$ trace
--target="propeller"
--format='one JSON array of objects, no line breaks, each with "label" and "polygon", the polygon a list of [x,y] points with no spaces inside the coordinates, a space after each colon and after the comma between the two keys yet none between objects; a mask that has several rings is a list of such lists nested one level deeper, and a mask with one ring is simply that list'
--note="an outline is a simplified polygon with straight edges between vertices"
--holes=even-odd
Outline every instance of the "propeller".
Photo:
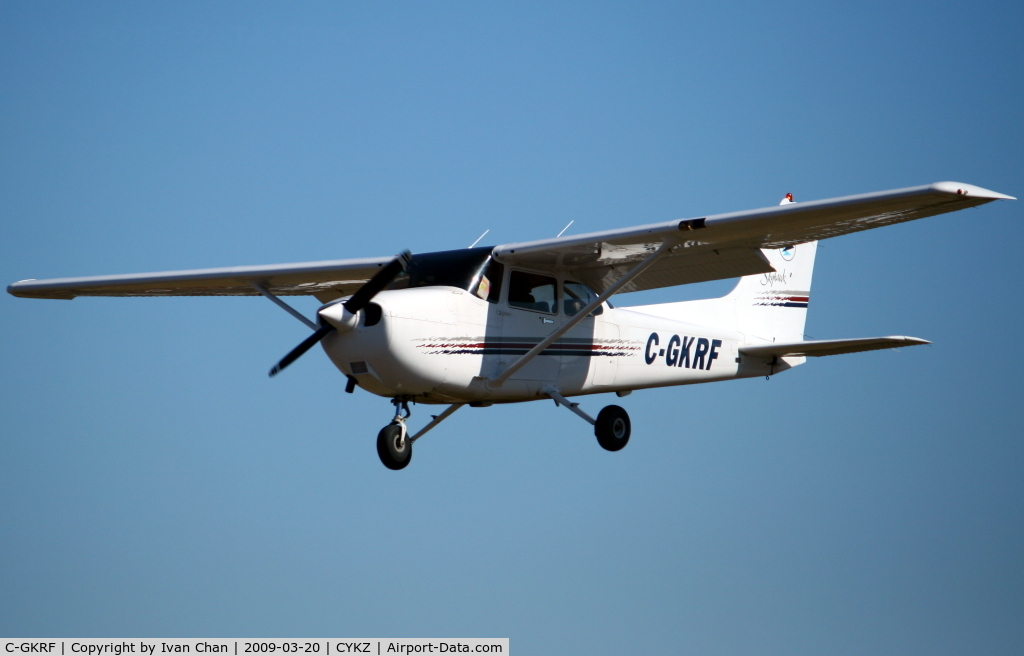
[{"label": "propeller", "polygon": [[[410,269],[412,254],[408,251],[404,251],[380,270],[348,299],[342,305],[345,314],[352,318],[401,273]],[[270,371],[268,376],[272,377],[279,373],[325,337],[329,333],[338,329],[329,322],[323,322],[320,327],[285,356]]]}]

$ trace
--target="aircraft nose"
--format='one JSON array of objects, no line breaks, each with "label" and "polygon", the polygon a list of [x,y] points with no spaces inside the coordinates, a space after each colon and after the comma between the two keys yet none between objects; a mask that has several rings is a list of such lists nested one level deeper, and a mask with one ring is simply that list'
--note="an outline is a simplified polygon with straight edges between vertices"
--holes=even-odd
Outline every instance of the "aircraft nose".
[{"label": "aircraft nose", "polygon": [[359,317],[359,312],[354,314],[348,311],[343,303],[336,303],[320,309],[318,314],[322,321],[325,321],[340,332],[346,332],[352,330],[357,325]]}]

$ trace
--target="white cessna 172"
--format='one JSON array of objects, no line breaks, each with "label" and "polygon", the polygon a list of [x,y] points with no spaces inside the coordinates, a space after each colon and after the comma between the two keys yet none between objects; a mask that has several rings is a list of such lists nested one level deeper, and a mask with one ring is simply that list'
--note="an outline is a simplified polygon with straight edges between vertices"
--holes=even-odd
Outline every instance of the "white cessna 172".
[{"label": "white cessna 172", "polygon": [[[269,372],[273,377],[319,341],[336,367],[348,377],[347,393],[357,386],[393,401],[396,417],[378,434],[377,449],[384,466],[398,470],[410,464],[413,443],[465,404],[475,407],[551,398],[593,425],[599,445],[612,452],[624,448],[631,435],[630,419],[624,408],[609,404],[594,419],[567,397],[615,391],[621,398],[638,389],[772,375],[803,363],[806,358],[929,343],[922,339],[900,336],[807,341],[803,339],[817,240],[954,211],[1012,197],[963,183],[944,183],[796,204],[789,193],[780,206],[502,246],[377,258],[16,282],[7,291],[18,297],[68,299],[80,296],[184,296],[263,295],[299,319],[314,332]],[[723,298],[619,308],[608,303],[614,294],[739,276],[737,286]],[[408,402],[449,405],[414,435],[407,434]],[[322,304],[313,322],[278,297],[313,294]]]}]

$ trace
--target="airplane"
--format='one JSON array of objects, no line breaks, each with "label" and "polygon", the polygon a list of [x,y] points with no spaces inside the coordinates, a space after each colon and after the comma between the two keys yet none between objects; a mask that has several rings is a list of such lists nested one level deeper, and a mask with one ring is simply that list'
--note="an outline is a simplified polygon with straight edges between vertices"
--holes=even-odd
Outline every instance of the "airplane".
[{"label": "airplane", "polygon": [[[928,185],[800,203],[789,193],[777,206],[520,243],[389,257],[13,282],[8,293],[24,298],[71,299],[81,296],[264,296],[306,325],[312,333],[269,371],[274,377],[317,343],[347,379],[346,393],[358,387],[392,401],[396,414],[377,436],[378,457],[387,468],[398,471],[410,464],[413,444],[460,408],[551,399],[592,425],[599,445],[610,452],[623,449],[632,435],[629,414],[619,405],[607,405],[594,418],[569,398],[604,393],[625,397],[636,390],[774,375],[804,363],[807,358],[928,344],[923,338],[898,336],[821,340],[803,339],[818,240],[1015,198],[968,184],[943,182]],[[615,308],[609,300],[615,294],[738,277],[736,288],[720,298]],[[413,435],[407,428],[411,403],[448,406]],[[322,305],[311,320],[280,297],[312,294]]]}]

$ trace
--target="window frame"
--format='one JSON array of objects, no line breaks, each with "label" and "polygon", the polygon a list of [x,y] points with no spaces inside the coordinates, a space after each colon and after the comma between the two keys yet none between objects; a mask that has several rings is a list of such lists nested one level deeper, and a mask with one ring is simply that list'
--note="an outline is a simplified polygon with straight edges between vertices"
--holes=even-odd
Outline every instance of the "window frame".
[{"label": "window frame", "polygon": [[[470,296],[476,299],[495,305],[500,304],[507,285],[506,279],[507,277],[506,272],[507,266],[500,262],[492,256],[488,259],[475,276],[468,291]],[[486,298],[481,298],[478,293],[480,282],[492,268],[497,270],[497,278],[487,277],[491,287]]]},{"label": "window frame", "polygon": [[[506,267],[508,271],[506,283],[503,287],[502,294],[504,305],[510,309],[532,312],[540,315],[551,316],[558,316],[562,314],[560,304],[561,281],[558,275],[546,272],[541,272],[518,268]],[[517,305],[513,305],[510,299],[512,288],[512,277],[515,273],[519,273],[553,279],[554,283],[554,311],[550,311],[546,312],[538,309],[524,307]]]}]

